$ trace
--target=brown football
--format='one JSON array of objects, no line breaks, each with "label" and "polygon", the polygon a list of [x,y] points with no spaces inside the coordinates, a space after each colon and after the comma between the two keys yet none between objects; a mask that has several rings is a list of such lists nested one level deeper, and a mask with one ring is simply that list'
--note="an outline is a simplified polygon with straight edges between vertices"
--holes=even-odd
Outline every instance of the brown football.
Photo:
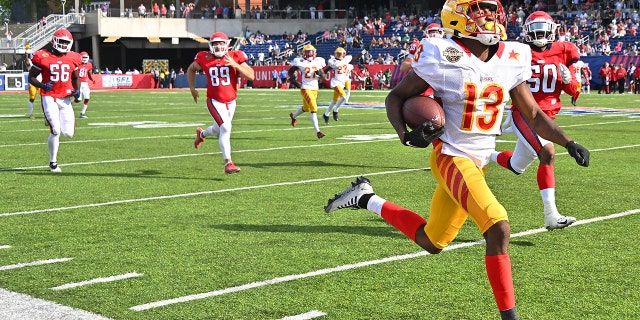
[{"label": "brown football", "polygon": [[440,103],[432,98],[424,96],[415,96],[405,100],[402,109],[403,118],[407,124],[412,130],[426,122],[431,123],[424,129],[425,133],[429,133],[442,127],[445,125],[445,113]]}]

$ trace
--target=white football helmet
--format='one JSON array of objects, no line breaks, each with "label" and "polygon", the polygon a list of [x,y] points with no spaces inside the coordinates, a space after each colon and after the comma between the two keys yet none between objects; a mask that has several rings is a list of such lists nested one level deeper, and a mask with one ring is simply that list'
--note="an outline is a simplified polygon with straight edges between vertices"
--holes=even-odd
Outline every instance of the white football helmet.
[{"label": "white football helmet", "polygon": [[65,53],[70,52],[73,44],[73,38],[71,33],[65,28],[61,28],[56,31],[53,36],[52,40],[53,48],[61,53]]},{"label": "white football helmet", "polygon": [[209,42],[209,46],[211,51],[215,56],[219,58],[223,57],[227,54],[229,47],[230,40],[226,34],[222,32],[215,32],[210,38]]},{"label": "white football helmet", "polygon": [[525,38],[525,42],[530,43],[538,47],[544,47],[555,40],[555,34],[557,26],[552,17],[544,11],[535,11],[527,17],[524,24]]}]

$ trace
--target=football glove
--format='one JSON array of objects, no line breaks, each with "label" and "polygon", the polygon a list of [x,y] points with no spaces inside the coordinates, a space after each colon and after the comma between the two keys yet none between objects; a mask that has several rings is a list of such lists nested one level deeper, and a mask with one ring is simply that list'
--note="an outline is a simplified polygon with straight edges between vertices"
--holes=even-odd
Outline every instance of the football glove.
[{"label": "football glove", "polygon": [[44,92],[48,92],[52,90],[53,88],[53,82],[49,82],[42,84],[42,87],[41,87]]},{"label": "football glove", "polygon": [[573,157],[580,166],[589,167],[589,162],[590,152],[585,148],[574,141],[571,141],[566,144],[565,148],[567,149],[569,154]]},{"label": "football glove", "polygon": [[78,90],[72,90],[72,91],[71,95],[73,96],[75,101],[78,101],[80,96],[80,91]]},{"label": "football glove", "polygon": [[567,66],[561,63],[557,66],[559,66],[560,73],[563,84],[565,84],[566,85],[571,83],[572,79],[571,73]]},{"label": "football glove", "polygon": [[404,132],[404,140],[403,144],[407,146],[418,148],[425,148],[429,146],[432,142],[441,136],[445,130],[443,126],[427,134],[425,134],[424,130],[428,125],[429,122],[426,122],[421,125],[410,132]]}]

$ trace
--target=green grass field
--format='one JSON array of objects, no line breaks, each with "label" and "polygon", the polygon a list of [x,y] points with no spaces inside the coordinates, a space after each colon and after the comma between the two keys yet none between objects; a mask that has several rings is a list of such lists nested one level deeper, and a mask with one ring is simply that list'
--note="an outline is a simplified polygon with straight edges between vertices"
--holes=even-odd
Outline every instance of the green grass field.
[{"label": "green grass field", "polygon": [[[118,319],[280,319],[287,317],[333,319],[495,319],[499,318],[484,268],[484,246],[477,228],[469,220],[449,250],[437,255],[425,255],[420,248],[377,216],[364,210],[341,210],[327,216],[322,209],[328,199],[362,174],[370,178],[377,194],[427,216],[435,181],[428,169],[429,149],[403,148],[387,121],[383,106],[385,91],[353,91],[350,105],[341,108],[340,121],[321,126],[327,137],[317,140],[307,114],[300,117],[296,129],[290,126],[288,114],[298,108],[301,98],[297,90],[241,89],[232,134],[233,160],[243,171],[225,176],[217,139],[209,138],[198,151],[192,146],[196,127],[211,124],[203,99],[196,105],[187,91],[121,92],[93,92],[87,119],[77,119],[75,138],[62,137],[58,159],[62,174],[48,172],[47,131],[40,109],[35,120],[26,119],[27,94],[0,94],[0,311],[0,318],[37,319],[34,306],[17,307],[19,298],[6,298],[13,292],[91,313],[86,319],[103,317]],[[561,146],[556,159],[557,203],[562,213],[579,219],[571,228],[547,233],[543,228],[542,206],[535,181],[537,163],[519,177],[491,163],[487,179],[510,214],[512,237],[510,248],[518,308],[522,319],[638,319],[640,315],[640,254],[637,248],[640,222],[640,95],[597,95],[595,91],[580,98],[578,108],[569,108],[556,121],[577,141],[592,151],[590,168],[579,167]],[[498,148],[513,148],[515,135],[500,136]],[[322,113],[333,93],[323,89],[319,96]],[[63,315],[49,312],[50,319],[60,319]]]}]

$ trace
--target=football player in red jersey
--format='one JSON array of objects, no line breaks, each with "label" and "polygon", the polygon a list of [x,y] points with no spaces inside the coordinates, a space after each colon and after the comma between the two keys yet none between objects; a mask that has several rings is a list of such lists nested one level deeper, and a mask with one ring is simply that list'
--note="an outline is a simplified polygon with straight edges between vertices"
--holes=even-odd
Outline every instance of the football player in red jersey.
[{"label": "football player in red jersey", "polygon": [[[36,51],[31,60],[32,66],[29,70],[29,83],[40,89],[41,98],[43,111],[50,130],[50,135],[48,139],[48,146],[50,158],[49,168],[51,172],[62,172],[57,163],[57,156],[59,145],[59,137],[61,133],[68,138],[72,138],[75,131],[75,118],[70,97],[79,98],[79,85],[78,68],[81,63],[80,55],[72,51],[73,39],[72,35],[67,29],[61,28],[54,33],[52,39],[52,49],[44,49]],[[38,80],[38,75],[42,75],[42,81]]]},{"label": "football player in red jersey", "polygon": [[197,104],[199,95],[195,87],[196,72],[203,70],[207,80],[207,108],[213,120],[213,124],[205,129],[197,128],[197,135],[194,141],[195,148],[199,148],[207,136],[215,136],[219,138],[219,146],[225,162],[225,173],[237,173],[241,170],[233,162],[231,156],[231,147],[230,140],[232,124],[231,122],[235,113],[237,92],[239,84],[238,79],[239,74],[251,82],[255,77],[254,71],[246,62],[249,57],[242,51],[229,49],[230,40],[227,35],[221,32],[216,32],[210,38],[209,43],[210,51],[201,51],[196,54],[194,61],[187,69],[187,77],[192,97]]},{"label": "football player in red jersey", "polygon": [[[79,66],[78,73],[80,80],[80,93],[84,100],[82,109],[80,114],[80,118],[87,118],[86,113],[90,98],[90,90],[88,80],[91,80],[93,84],[95,81],[92,76],[92,72],[93,66],[91,62],[89,62],[89,54],[84,51],[80,53],[81,59],[81,65]],[[80,99],[75,99],[74,102],[76,103],[80,101]]]},{"label": "football player in red jersey", "polygon": [[[553,120],[561,107],[560,94],[564,91],[576,99],[579,94],[578,85],[573,68],[573,64],[578,61],[580,57],[577,47],[571,42],[554,42],[557,25],[553,21],[552,17],[542,11],[535,11],[525,21],[524,26],[526,34],[525,39],[532,49],[532,76],[528,81],[531,92],[543,111]],[[555,194],[555,178],[554,171],[555,153],[554,144],[538,135],[518,109],[518,105],[514,105],[506,122],[511,122],[518,139],[514,151],[495,152],[490,159],[517,174],[522,174],[537,157],[540,162],[537,173],[537,182],[543,202],[545,219],[545,227],[550,230],[567,227],[577,220],[573,217],[561,215],[556,207]]]}]

